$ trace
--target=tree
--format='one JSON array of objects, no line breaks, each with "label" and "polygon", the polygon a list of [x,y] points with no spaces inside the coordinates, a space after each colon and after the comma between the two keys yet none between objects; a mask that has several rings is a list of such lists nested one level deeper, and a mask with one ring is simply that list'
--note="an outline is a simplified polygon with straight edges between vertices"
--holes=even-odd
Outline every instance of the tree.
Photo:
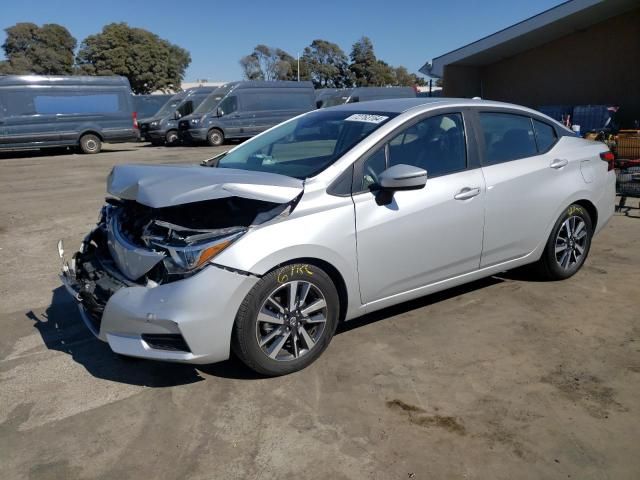
[{"label": "tree", "polygon": [[427,84],[424,78],[420,77],[413,73],[409,73],[405,66],[400,66],[395,69],[396,84],[400,86],[424,86]]},{"label": "tree", "polygon": [[394,86],[398,85],[395,69],[385,62],[381,60],[377,60],[370,69],[369,74],[370,74],[369,83],[376,86]]},{"label": "tree", "polygon": [[249,80],[263,80],[267,81],[282,80],[291,80],[297,77],[297,71],[294,72],[294,66],[297,62],[292,56],[282,49],[269,47],[263,44],[259,44],[254,48],[253,52],[241,59],[240,64],[243,70],[245,77]]},{"label": "tree", "polygon": [[350,56],[351,60],[349,68],[353,74],[355,83],[359,86],[375,86],[373,76],[376,69],[377,61],[371,40],[368,37],[364,36],[353,44]]},{"label": "tree", "polygon": [[350,71],[348,67],[348,59],[345,53],[337,44],[324,40],[317,39],[312,42],[310,46],[305,48],[304,53],[301,60],[308,69],[309,76],[315,88],[341,88],[351,86],[352,84]]},{"label": "tree", "polygon": [[144,29],[131,27],[124,23],[112,23],[104,27],[101,33],[87,37],[82,43],[76,59],[78,66],[78,72],[91,75],[121,75],[128,78],[133,91],[138,94],[144,94],[159,90],[165,91],[178,89],[184,77],[184,73],[191,61],[190,53],[180,47],[171,43]]},{"label": "tree", "polygon": [[0,73],[17,74],[69,75],[73,73],[74,53],[77,44],[76,40],[65,27],[57,24],[44,24],[41,28],[32,23],[18,23],[13,26],[5,29],[7,37],[2,47],[5,51],[6,61],[0,62]]}]

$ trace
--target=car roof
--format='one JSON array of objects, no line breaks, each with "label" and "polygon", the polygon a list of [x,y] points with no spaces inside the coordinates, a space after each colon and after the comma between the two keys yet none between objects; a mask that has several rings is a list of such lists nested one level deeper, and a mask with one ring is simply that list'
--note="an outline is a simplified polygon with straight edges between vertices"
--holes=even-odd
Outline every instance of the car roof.
[{"label": "car roof", "polygon": [[402,113],[414,109],[426,111],[434,107],[463,107],[467,106],[486,107],[498,107],[516,109],[524,111],[533,111],[525,107],[518,105],[500,102],[477,99],[451,98],[441,97],[418,97],[416,98],[399,98],[367,101],[345,104],[329,108],[336,110],[340,110],[364,112],[368,111],[375,112]]}]

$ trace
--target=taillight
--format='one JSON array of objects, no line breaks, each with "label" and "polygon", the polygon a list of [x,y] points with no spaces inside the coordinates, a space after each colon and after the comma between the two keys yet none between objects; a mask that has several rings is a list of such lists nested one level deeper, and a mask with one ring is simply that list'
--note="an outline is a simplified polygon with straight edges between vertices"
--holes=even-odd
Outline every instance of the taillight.
[{"label": "taillight", "polygon": [[600,154],[600,158],[608,163],[608,171],[610,171],[614,169],[614,162],[615,158],[614,154],[610,151],[606,151],[601,153]]},{"label": "taillight", "polygon": [[133,122],[133,127],[134,129],[138,129],[139,127],[137,119],[137,112],[133,112],[132,114]]}]

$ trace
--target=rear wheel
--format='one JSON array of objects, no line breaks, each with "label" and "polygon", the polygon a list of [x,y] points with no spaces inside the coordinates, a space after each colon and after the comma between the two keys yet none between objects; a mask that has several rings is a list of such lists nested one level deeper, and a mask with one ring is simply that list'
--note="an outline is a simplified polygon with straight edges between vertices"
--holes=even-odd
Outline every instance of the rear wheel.
[{"label": "rear wheel", "polygon": [[238,312],[234,329],[233,348],[237,356],[250,368],[262,374],[273,376],[283,375],[303,369],[317,359],[328,345],[335,332],[339,314],[339,298],[335,287],[329,276],[318,267],[308,264],[292,264],[273,271],[263,277],[254,287],[244,300]]},{"label": "rear wheel", "polygon": [[207,141],[208,145],[213,146],[219,146],[223,144],[224,142],[224,135],[222,131],[218,129],[213,129],[208,132],[207,137]]},{"label": "rear wheel", "polygon": [[571,204],[556,222],[549,238],[543,254],[538,264],[540,273],[548,279],[559,280],[571,277],[581,268],[589,253],[593,231],[592,219],[585,208],[577,204]]},{"label": "rear wheel", "polygon": [[82,153],[89,154],[95,154],[101,152],[101,141],[99,137],[93,134],[84,134],[80,139],[79,146]]}]

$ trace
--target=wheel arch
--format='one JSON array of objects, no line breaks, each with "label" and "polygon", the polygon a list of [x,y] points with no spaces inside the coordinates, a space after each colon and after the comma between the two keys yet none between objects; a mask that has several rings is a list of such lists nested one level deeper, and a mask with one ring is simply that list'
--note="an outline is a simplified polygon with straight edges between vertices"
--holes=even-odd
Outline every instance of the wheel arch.
[{"label": "wheel arch", "polygon": [[345,280],[343,276],[338,269],[329,262],[320,258],[310,257],[300,257],[291,259],[276,265],[267,272],[265,274],[282,267],[289,265],[300,263],[310,264],[322,269],[330,277],[336,288],[339,300],[339,322],[341,322],[345,319],[349,300],[349,296]]},{"label": "wheel arch", "polygon": [[589,200],[585,199],[581,199],[573,202],[572,203],[582,206],[586,210],[590,217],[592,221],[592,227],[595,232],[598,222],[598,211],[596,206]]},{"label": "wheel arch", "polygon": [[213,125],[209,127],[207,131],[207,138],[208,136],[212,130],[217,130],[221,132],[226,139],[226,135],[224,130],[221,126],[217,125]]},{"label": "wheel arch", "polygon": [[86,129],[88,130],[83,130],[78,136],[77,141],[79,145],[79,143],[81,138],[86,135],[88,134],[92,134],[98,137],[101,142],[104,142],[104,138],[102,134],[98,131],[94,129]]}]

